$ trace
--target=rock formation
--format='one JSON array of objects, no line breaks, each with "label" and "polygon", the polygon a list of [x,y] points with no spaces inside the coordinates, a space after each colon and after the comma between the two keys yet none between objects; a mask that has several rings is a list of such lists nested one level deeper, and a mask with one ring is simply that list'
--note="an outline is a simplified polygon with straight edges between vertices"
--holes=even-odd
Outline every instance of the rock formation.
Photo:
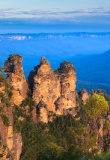
[{"label": "rock formation", "polygon": [[[43,57],[41,60],[40,65],[39,65],[33,69],[35,70],[31,72],[29,78],[29,82],[33,93],[32,93],[34,101],[36,102],[37,111],[40,111],[36,114],[38,115],[39,113],[38,119],[43,122],[47,122],[46,123],[49,121],[48,117],[50,117],[50,112],[52,118],[52,113],[55,114],[60,115],[64,114],[64,110],[67,110],[76,106],[75,94],[76,82],[76,72],[74,68],[70,62],[65,62],[61,63],[60,67],[58,70],[54,71],[52,70],[48,61]],[[47,114],[47,118],[46,116]]]},{"label": "rock formation", "polygon": [[68,110],[68,109],[76,107],[76,99],[75,95],[76,83],[76,73],[75,69],[71,63],[69,62],[64,62],[60,64],[60,68],[58,70],[58,74],[60,78],[60,88],[61,86],[60,98],[59,96],[55,103],[56,105],[56,110],[57,114],[62,115],[64,111],[64,110]]},{"label": "rock formation", "polygon": [[[24,76],[23,69],[21,62],[22,62],[22,57],[18,55],[10,55],[10,56],[6,62],[4,68],[7,75],[7,76],[6,80],[0,73],[0,130],[1,144],[2,142],[1,149],[1,160],[18,160],[20,159],[20,155],[22,151],[22,138],[20,133],[15,133],[14,130],[14,119],[13,115],[14,111],[14,105],[19,105],[22,101],[24,99],[27,97],[28,87],[28,85]],[[5,149],[4,147],[5,145]]]},{"label": "rock formation", "polygon": [[98,90],[92,90],[90,93],[91,95],[95,93],[105,97],[107,96],[107,94],[104,90],[100,89],[96,89]]},{"label": "rock formation", "polygon": [[[92,91],[90,94],[84,89],[77,93],[76,92],[76,73],[75,69],[71,63],[66,61],[60,64],[60,67],[56,70],[52,70],[49,62],[43,57],[41,60],[39,65],[35,67],[33,71],[31,71],[28,80],[31,91],[31,95],[32,96],[28,97],[28,84],[24,75],[22,64],[22,57],[18,55],[11,55],[5,63],[4,69],[8,77],[4,78],[0,71],[0,160],[20,160],[20,155],[22,151],[22,138],[20,130],[18,134],[14,128],[15,123],[15,119],[17,119],[17,122],[22,122],[29,117],[35,123],[43,122],[46,123],[53,120],[57,116],[70,114],[74,116],[76,115],[76,106],[82,107],[87,101],[90,95],[96,93],[105,97],[107,96],[105,92],[101,90]],[[110,121],[110,110],[104,119],[98,119],[98,124],[97,133],[98,133],[97,137],[102,138],[100,141],[102,144],[102,139],[110,138],[110,128],[108,132],[104,125],[105,121],[107,126]],[[18,115],[13,115],[17,113],[16,112],[16,108],[20,111]],[[103,147],[103,144],[100,145],[100,151]],[[76,104],[76,99],[80,100]],[[108,149],[109,144],[110,143],[106,144]],[[78,117],[77,121],[80,118]]]},{"label": "rock formation", "polygon": [[[76,73],[74,68],[70,62],[66,62],[62,63],[61,64],[59,69],[55,71],[51,69],[49,62],[43,57],[41,60],[40,65],[39,65],[31,72],[30,79],[30,86],[32,90],[32,97],[35,102],[36,102],[36,106],[32,112],[32,117],[34,121],[34,123],[43,122],[47,123],[48,121],[52,121],[55,116],[58,115],[67,114],[69,113],[74,114],[74,111],[72,110],[76,105],[75,99],[76,77]],[[0,103],[2,107],[0,109],[0,133],[2,144],[0,149],[0,153],[2,158],[2,160],[9,160],[13,159],[15,160],[19,160],[21,152],[22,152],[22,138],[20,133],[16,133],[14,130],[14,105],[20,106],[23,100],[27,99],[28,89],[28,85],[24,75],[22,64],[22,57],[18,55],[10,55],[10,56],[6,62],[5,61],[4,69],[8,77],[4,78],[0,74]],[[3,147],[5,144],[6,148],[4,149]],[[71,111],[69,110],[71,107]]]},{"label": "rock formation", "polygon": [[87,100],[89,97],[89,93],[84,89],[83,89],[78,93],[81,98],[83,103],[85,104]]},{"label": "rock formation", "polygon": [[7,75],[7,80],[11,87],[12,91],[12,99],[14,103],[14,104],[19,105],[22,101],[24,99],[27,97],[28,87],[28,85],[24,75],[24,73],[22,65],[22,57],[18,55],[14,55],[12,54],[5,63],[5,71]]},{"label": "rock formation", "polygon": [[49,62],[44,58],[42,58],[40,64],[39,69],[38,67],[37,73],[34,78],[34,83],[35,81],[34,85],[33,98],[35,100],[36,104],[40,104],[38,103],[42,100],[46,105],[47,103],[47,108],[50,112],[51,111],[55,112],[55,108],[54,103],[56,99],[60,96],[60,83],[58,75],[54,73],[54,72],[51,68]]},{"label": "rock formation", "polygon": [[10,160],[14,159],[15,160],[19,160],[22,149],[22,141],[21,134],[15,133],[14,134],[13,117],[13,104],[11,100],[11,91],[10,87],[7,83],[5,79],[0,74],[0,136],[1,140],[0,153],[1,157],[0,158],[2,160]]}]

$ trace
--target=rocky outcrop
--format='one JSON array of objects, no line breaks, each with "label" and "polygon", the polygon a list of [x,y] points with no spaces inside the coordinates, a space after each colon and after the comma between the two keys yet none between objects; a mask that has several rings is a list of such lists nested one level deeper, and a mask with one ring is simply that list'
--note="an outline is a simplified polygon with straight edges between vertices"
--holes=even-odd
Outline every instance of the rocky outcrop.
[{"label": "rocky outcrop", "polygon": [[89,97],[89,93],[84,89],[82,89],[78,94],[80,97],[83,103],[84,104],[85,104]]},{"label": "rocky outcrop", "polygon": [[4,152],[1,152],[1,160],[2,160],[3,157],[3,160],[18,160],[20,159],[20,155],[22,151],[22,138],[20,132],[19,134],[14,132],[13,123],[13,116],[12,109],[11,107],[9,108],[7,110],[6,109],[4,113],[6,113],[3,115],[7,116],[7,119],[8,117],[10,123],[9,126],[5,126],[7,125],[3,123],[3,119],[0,118],[0,135],[2,142],[2,146],[3,146],[0,150]]},{"label": "rocky outcrop", "polygon": [[[39,120],[43,122],[48,122],[49,120],[49,118],[50,116],[52,121],[52,116],[48,113],[60,115],[64,114],[64,110],[67,110],[76,106],[75,92],[76,86],[76,72],[73,66],[70,62],[62,62],[59,69],[55,71],[51,69],[49,62],[43,57],[42,59],[41,57],[40,65],[34,68],[34,70],[30,73],[29,78],[30,88],[31,86],[33,100],[36,102],[37,111],[39,111],[37,114]],[[44,105],[41,104],[45,104],[45,108]],[[39,117],[38,115],[39,113]]]},{"label": "rocky outcrop", "polygon": [[[13,122],[14,124],[13,115],[13,104],[11,100],[10,93],[11,93],[10,88],[5,79],[2,79],[2,82],[0,82],[0,131],[1,143],[0,150],[1,160],[19,160],[22,148],[22,140],[20,132],[19,134],[14,133],[14,129]],[[19,139],[18,141],[16,140]],[[18,147],[19,145],[19,149]]]},{"label": "rocky outcrop", "polygon": [[89,94],[85,89],[81,89],[78,93],[76,97],[77,98],[81,99],[83,105],[84,104],[85,104],[91,95],[95,94],[95,93],[100,95],[104,97],[108,96],[107,95],[107,93],[103,90],[102,89],[92,90]]},{"label": "rocky outcrop", "polygon": [[22,57],[19,55],[14,55],[12,54],[5,63],[4,68],[5,66],[5,71],[7,75],[7,80],[11,87],[12,93],[12,99],[14,104],[19,105],[22,101],[24,99],[27,97],[28,87],[28,85],[24,75],[24,73],[22,65]]},{"label": "rocky outcrop", "polygon": [[64,110],[68,110],[68,109],[76,107],[76,99],[75,95],[76,83],[76,73],[75,69],[71,63],[69,62],[64,62],[60,64],[60,68],[58,70],[58,74],[60,78],[60,84],[61,90],[60,95],[56,101],[55,103],[56,105],[56,111],[58,115],[62,115],[64,112]]},{"label": "rocky outcrop", "polygon": [[60,95],[60,81],[58,75],[54,73],[54,72],[51,68],[49,62],[44,58],[42,58],[39,66],[37,70],[37,72],[34,78],[34,82],[33,95],[33,99],[35,100],[36,104],[39,104],[40,101],[42,101],[47,105],[47,109],[50,111],[56,112],[55,111],[55,107],[54,103],[56,100]]},{"label": "rocky outcrop", "polygon": [[107,95],[107,94],[104,90],[100,89],[96,89],[98,90],[92,90],[90,93],[91,95],[95,93],[100,95],[104,97],[108,96]]},{"label": "rocky outcrop", "polygon": [[1,73],[0,76],[0,135],[2,142],[2,146],[4,146],[5,146],[5,150],[3,147],[1,147],[1,151],[2,149],[3,153],[1,153],[1,158],[7,160],[18,160],[20,159],[20,155],[22,151],[22,138],[20,133],[16,133],[14,130],[14,115],[13,117],[14,111],[14,105],[18,105],[21,104],[22,100],[24,100],[27,96],[28,89],[28,85],[25,78],[22,65],[22,57],[18,55],[10,55],[10,56],[6,62],[5,61],[4,69],[7,75],[7,78],[4,78]]},{"label": "rocky outcrop", "polygon": [[[35,67],[34,71],[32,71],[29,77],[30,86],[31,86],[33,93],[33,95],[32,96],[34,101],[36,102],[37,110],[38,111],[37,114],[38,116],[38,112],[40,115],[38,117],[39,120],[44,122],[48,122],[48,111],[56,112],[55,111],[55,104],[56,98],[57,100],[60,95],[61,90],[60,83],[60,79],[57,73],[56,73],[52,70],[48,61],[43,57],[40,62],[40,65],[36,66],[38,67]],[[46,105],[43,105],[44,104]]]},{"label": "rocky outcrop", "polygon": [[[83,88],[79,93],[76,93],[76,73],[75,69],[71,63],[66,61],[60,64],[60,67],[56,70],[52,70],[49,62],[45,58],[41,58],[40,64],[33,69],[30,74],[28,80],[31,91],[30,93],[30,97],[27,96],[29,90],[27,82],[25,78],[23,69],[22,64],[22,57],[18,55],[11,55],[6,62],[4,68],[7,75],[5,79],[0,72],[0,160],[20,160],[20,155],[22,151],[22,137],[19,129],[19,125],[15,127],[17,123],[21,125],[24,120],[31,119],[35,123],[43,122],[46,123],[53,120],[56,116],[70,114],[74,116],[76,115],[76,105],[77,107],[77,113],[83,105],[84,106],[89,98],[92,94],[96,93],[103,96],[107,98],[106,93],[102,90],[94,90],[89,93]],[[109,147],[109,141],[106,142],[107,137],[110,141],[110,111],[108,111],[106,116],[97,120],[96,125],[92,122],[91,126],[87,128],[92,130],[90,131],[94,131],[96,126],[98,143],[100,144],[98,150],[102,152],[104,147],[105,152]],[[78,121],[81,117],[76,117]],[[102,138],[105,142],[103,143]],[[77,98],[77,103],[75,102]],[[105,143],[106,145],[103,147]]]}]

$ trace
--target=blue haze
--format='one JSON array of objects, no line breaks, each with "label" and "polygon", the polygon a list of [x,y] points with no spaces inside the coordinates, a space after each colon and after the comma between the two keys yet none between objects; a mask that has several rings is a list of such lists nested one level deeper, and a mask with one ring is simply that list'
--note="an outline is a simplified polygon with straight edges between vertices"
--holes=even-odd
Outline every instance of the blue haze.
[{"label": "blue haze", "polygon": [[[0,65],[4,65],[3,64],[10,54],[19,54],[23,56],[23,64],[26,77],[27,77],[29,73],[34,67],[34,66],[38,65],[41,57],[44,56],[50,61],[51,65],[54,69],[58,68],[61,62],[67,60],[65,61],[70,61],[76,65],[77,75],[78,80],[84,82],[83,84],[85,84],[86,76],[86,74],[84,78],[84,70],[82,76],[81,73],[78,68],[81,68],[80,64],[83,65],[81,57],[83,57],[89,55],[94,55],[94,56],[105,52],[109,50],[110,48],[110,33],[92,33],[80,32],[76,32],[74,33],[49,33],[29,34],[17,34],[19,33],[13,34],[14,33],[8,34],[0,34],[0,54],[1,56],[0,61]],[[108,86],[110,90],[110,83],[104,81],[100,81],[101,79],[96,80],[98,81],[93,81],[91,77],[89,80],[87,76],[87,82],[85,86],[87,86],[87,83],[93,87],[95,83],[103,83]],[[83,87],[81,83],[80,84],[80,89]],[[90,71],[87,67],[86,70],[88,69],[88,73]],[[93,74],[94,76],[94,73],[90,73]],[[88,88],[92,89],[91,87]]]}]

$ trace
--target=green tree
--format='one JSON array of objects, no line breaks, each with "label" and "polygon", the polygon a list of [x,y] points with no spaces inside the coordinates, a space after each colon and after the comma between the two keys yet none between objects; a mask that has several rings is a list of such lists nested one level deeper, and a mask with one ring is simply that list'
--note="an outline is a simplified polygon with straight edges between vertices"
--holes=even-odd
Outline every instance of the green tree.
[{"label": "green tree", "polygon": [[85,144],[85,148],[84,146],[83,150],[88,148],[88,152],[90,149],[92,154],[93,154],[98,152],[98,148],[103,147],[103,145],[102,147],[100,143],[104,140],[100,140],[99,130],[100,126],[100,120],[104,118],[105,115],[107,115],[107,111],[109,110],[109,106],[107,101],[106,101],[104,97],[97,94],[93,94],[88,100],[86,104],[82,106],[79,112],[80,122],[85,125],[86,131],[88,132],[85,137],[84,135],[85,142],[84,140]]},{"label": "green tree", "polygon": [[104,115],[105,114],[106,114],[109,109],[109,107],[108,103],[103,96],[101,96],[97,94],[93,94],[89,99],[85,105],[83,105],[80,111],[80,116],[85,119],[87,120],[85,121],[92,120],[96,121],[99,117]]}]

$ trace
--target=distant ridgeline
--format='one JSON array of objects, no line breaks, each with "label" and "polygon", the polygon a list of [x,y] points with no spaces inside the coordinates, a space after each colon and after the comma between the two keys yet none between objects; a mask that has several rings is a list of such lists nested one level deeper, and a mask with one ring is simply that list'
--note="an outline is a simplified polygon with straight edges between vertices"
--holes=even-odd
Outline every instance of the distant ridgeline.
[{"label": "distant ridgeline", "polygon": [[[3,160],[47,160],[68,160],[66,159],[73,160],[73,159],[77,160],[85,157],[85,159],[97,159],[97,154],[101,154],[107,151],[106,155],[99,155],[105,157],[109,156],[110,126],[110,113],[109,109],[110,103],[110,97],[101,89],[97,90],[93,90],[89,93],[84,89],[77,93],[76,90],[76,71],[72,63],[66,61],[62,62],[57,70],[53,70],[48,62],[45,57],[42,57],[39,65],[35,66],[34,69],[30,73],[27,80],[24,75],[24,71],[22,65],[22,57],[19,55],[11,54],[0,71],[0,159]],[[6,78],[2,74],[2,69],[6,74]]]},{"label": "distant ridgeline", "polygon": [[102,54],[87,55],[79,56],[74,57],[73,62],[77,71],[77,90],[80,90],[81,88],[85,88],[89,91],[93,89],[97,89],[100,88],[104,90],[109,94],[110,94],[110,62],[109,64],[110,58],[110,50],[108,50],[108,51]]},{"label": "distant ridgeline", "polygon": [[[78,92],[81,88],[85,88],[85,89],[90,92],[90,90],[100,88],[104,90],[109,94],[110,94],[110,75],[109,77],[110,65],[109,61],[110,59],[110,43],[109,45],[110,39],[110,32],[101,33],[101,32],[96,33],[82,32],[76,32],[72,33],[42,33],[34,34],[18,33],[0,34],[0,53],[1,57],[0,64],[1,66],[3,64],[7,56],[9,56],[9,53],[21,53],[21,54],[24,58],[24,59],[23,63],[25,76],[28,77],[29,73],[33,68],[35,65],[39,63],[39,60],[42,55],[45,55],[49,60],[51,62],[52,68],[58,68],[60,62],[65,61],[63,60],[70,61],[74,64],[74,65],[77,71],[77,90]],[[103,52],[108,51],[105,53]]]}]

